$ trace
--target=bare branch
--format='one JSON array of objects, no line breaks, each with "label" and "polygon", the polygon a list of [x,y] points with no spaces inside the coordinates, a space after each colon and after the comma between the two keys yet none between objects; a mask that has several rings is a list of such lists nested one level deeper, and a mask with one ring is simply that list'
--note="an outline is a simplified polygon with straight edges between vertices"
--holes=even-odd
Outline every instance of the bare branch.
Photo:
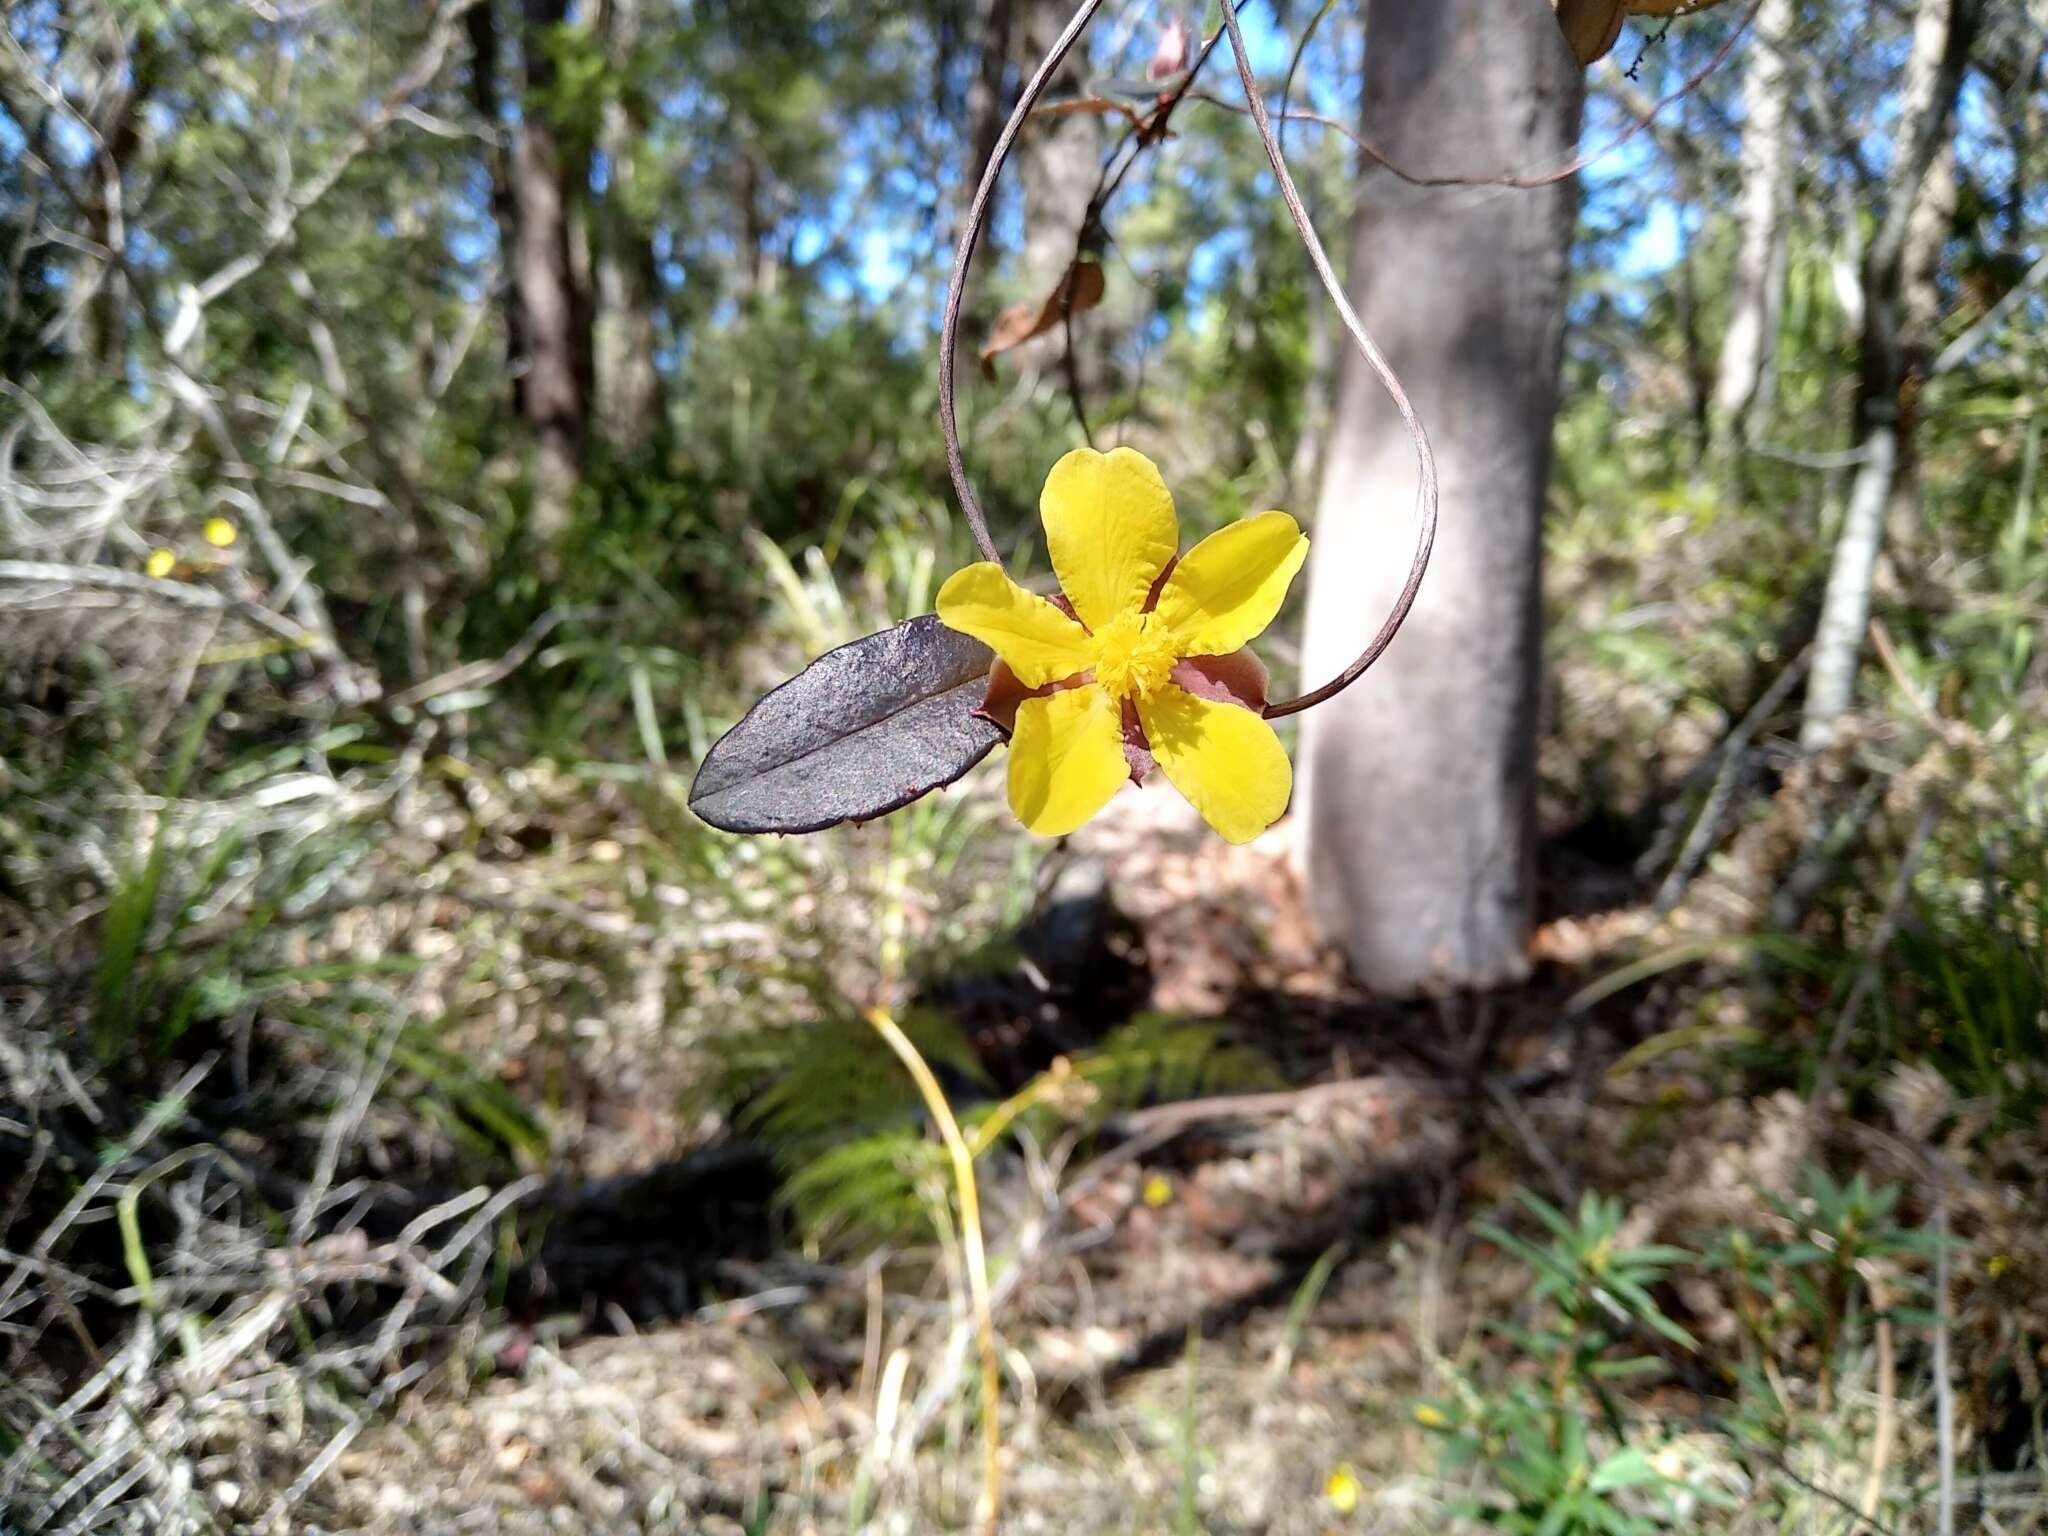
[{"label": "bare branch", "polygon": [[1957,367],[1991,336],[2011,313],[2048,274],[2048,254],[2043,254],[2026,273],[1973,324],[1947,345],[1935,359],[1929,370],[1930,377],[1937,377]]},{"label": "bare branch", "polygon": [[292,237],[299,217],[325,197],[351,165],[376,142],[387,127],[404,117],[413,95],[438,76],[456,36],[458,22],[479,0],[448,0],[439,10],[416,60],[391,85],[326,165],[306,182],[285,192],[272,209],[257,247],[229,261],[201,282],[184,286],[180,296],[180,310],[166,334],[165,348],[174,355],[191,339],[201,311],[255,272]]}]

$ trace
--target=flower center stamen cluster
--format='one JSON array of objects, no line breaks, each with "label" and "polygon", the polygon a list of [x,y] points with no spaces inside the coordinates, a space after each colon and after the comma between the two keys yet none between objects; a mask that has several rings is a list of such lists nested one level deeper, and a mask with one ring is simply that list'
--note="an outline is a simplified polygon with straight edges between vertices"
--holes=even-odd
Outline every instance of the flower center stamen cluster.
[{"label": "flower center stamen cluster", "polygon": [[1167,682],[1177,658],[1168,636],[1155,630],[1153,614],[1125,613],[1095,632],[1092,638],[1095,683],[1117,700],[1149,694]]}]

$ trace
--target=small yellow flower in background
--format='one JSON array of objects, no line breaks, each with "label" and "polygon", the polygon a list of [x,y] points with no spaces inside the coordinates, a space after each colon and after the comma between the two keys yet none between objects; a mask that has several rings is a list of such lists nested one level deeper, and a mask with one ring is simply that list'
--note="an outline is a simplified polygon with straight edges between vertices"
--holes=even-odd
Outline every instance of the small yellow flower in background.
[{"label": "small yellow flower in background", "polygon": [[1985,1270],[1988,1277],[1995,1280],[2003,1276],[2012,1267],[2012,1260],[2009,1254],[2001,1252],[1990,1256],[1985,1265]]},{"label": "small yellow flower in background", "polygon": [[149,578],[164,579],[171,575],[177,564],[177,558],[170,549],[160,547],[151,551],[146,560],[144,569]]},{"label": "small yellow flower in background", "polygon": [[1174,1189],[1170,1180],[1162,1174],[1155,1172],[1148,1176],[1142,1186],[1141,1197],[1145,1205],[1154,1209],[1162,1208],[1171,1202],[1174,1196]]},{"label": "small yellow flower in background", "polygon": [[[1272,621],[1306,555],[1308,540],[1288,513],[1267,511],[1222,528],[1176,560],[1179,530],[1172,497],[1153,462],[1122,447],[1105,454],[1080,448],[1058,460],[1041,491],[1041,516],[1063,604],[1017,586],[996,562],[979,562],[952,575],[937,596],[940,621],[991,646],[1019,689],[1009,750],[1008,795],[1011,809],[1028,830],[1048,836],[1070,833],[1096,814],[1122,784],[1155,764],[1218,833],[1231,843],[1249,842],[1285,812],[1291,791],[1291,765],[1273,728],[1263,717],[1265,673],[1243,648]],[[996,682],[986,709],[996,716]]]},{"label": "small yellow flower in background", "polygon": [[1363,1492],[1362,1485],[1350,1465],[1341,1465],[1332,1472],[1326,1482],[1324,1490],[1326,1499],[1337,1513],[1348,1515],[1356,1510]]},{"label": "small yellow flower in background", "polygon": [[225,518],[216,516],[207,520],[202,530],[205,540],[215,548],[224,549],[233,545],[237,538],[237,531],[234,524]]},{"label": "small yellow flower in background", "polygon": [[1418,1404],[1413,1411],[1413,1416],[1418,1423],[1427,1428],[1438,1430],[1449,1428],[1451,1422],[1448,1416],[1432,1404]]}]

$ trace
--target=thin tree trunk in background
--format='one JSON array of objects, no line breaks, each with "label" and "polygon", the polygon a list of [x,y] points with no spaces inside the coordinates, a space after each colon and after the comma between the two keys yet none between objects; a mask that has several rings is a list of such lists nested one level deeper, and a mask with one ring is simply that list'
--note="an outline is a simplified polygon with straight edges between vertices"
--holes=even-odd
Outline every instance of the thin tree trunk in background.
[{"label": "thin tree trunk in background", "polygon": [[994,149],[1009,111],[1006,88],[1014,19],[1014,0],[978,0],[976,38],[977,66],[967,90],[968,150],[959,205],[962,211]]},{"label": "thin tree trunk in background", "polygon": [[595,313],[593,333],[598,421],[607,441],[620,452],[636,452],[649,442],[660,414],[661,398],[655,363],[654,297],[656,277],[652,243],[636,199],[635,149],[647,126],[629,72],[641,29],[641,0],[608,0],[600,24],[608,60],[618,85],[604,106],[599,138],[607,173],[595,265]]},{"label": "thin tree trunk in background", "polygon": [[1710,418],[1717,449],[1725,449],[1746,440],[1771,394],[1783,290],[1792,160],[1790,136],[1792,75],[1785,52],[1796,21],[1795,0],[1763,0],[1749,41],[1743,97],[1737,251],[1731,281],[1729,314],[1713,386]]},{"label": "thin tree trunk in background", "polygon": [[[472,103],[481,122],[495,135],[486,142],[483,157],[490,184],[490,205],[498,237],[500,261],[509,271],[517,256],[517,210],[512,188],[508,153],[502,136],[510,132],[502,117],[502,96],[498,85],[499,37],[496,7],[490,0],[481,0],[463,17],[470,47],[470,87]],[[503,317],[513,413],[524,419],[525,346],[520,305],[516,290],[508,281]]]},{"label": "thin tree trunk in background", "polygon": [[91,125],[91,153],[77,173],[82,215],[92,253],[82,255],[73,271],[74,291],[67,296],[65,346],[83,375],[105,379],[119,377],[127,362],[131,294],[122,258],[127,246],[126,185],[132,163],[145,144],[143,109],[153,85],[154,36],[147,26],[136,26],[132,41],[115,19],[96,8],[84,15],[63,18],[63,24],[90,37],[91,78],[78,92],[77,108]]},{"label": "thin tree trunk in background", "polygon": [[[1301,428],[1289,457],[1283,506],[1303,507],[1314,504],[1321,482],[1324,457],[1328,442],[1340,337],[1335,320],[1317,291],[1311,290],[1307,307],[1306,346],[1309,363],[1305,382]],[[1341,337],[1343,345],[1348,349],[1349,337]]]},{"label": "thin tree trunk in background", "polygon": [[736,295],[743,306],[758,298],[773,295],[778,279],[776,260],[766,244],[774,223],[764,210],[769,178],[758,152],[750,142],[738,148],[739,163],[734,190],[740,233],[740,260],[736,280]]},{"label": "thin tree trunk in background", "polygon": [[1918,432],[1920,392],[1929,378],[1936,352],[1943,306],[1938,282],[1942,256],[1954,222],[1958,193],[1957,167],[1954,142],[1944,141],[1925,177],[1908,225],[1902,260],[1899,347],[1903,382],[1899,395],[1898,449],[1886,514],[1886,535],[1895,569],[1900,560],[1910,561],[1919,542],[1922,505]]},{"label": "thin tree trunk in background", "polygon": [[587,416],[585,385],[588,354],[587,311],[577,295],[571,256],[570,180],[562,149],[541,105],[555,77],[546,34],[566,19],[567,0],[524,0],[523,58],[526,84],[521,119],[513,144],[510,169],[517,224],[511,275],[526,358],[522,405],[535,450],[531,529],[540,545],[552,544],[568,527],[571,500],[580,475]]},{"label": "thin tree trunk in background", "polygon": [[[1078,233],[1099,175],[1103,146],[1102,120],[1092,113],[1036,119],[1019,142],[1019,181],[1023,191],[1025,220],[1023,263],[1027,295],[1034,303],[1053,290],[1074,258]],[[1071,14],[1070,0],[1021,0],[1020,54],[1032,65],[1046,52]],[[1086,76],[1085,49],[1076,48],[1049,87],[1050,99],[1077,93]]]},{"label": "thin tree trunk in background", "polygon": [[[1689,236],[1683,239],[1679,255],[1675,298],[1689,404],[1695,479],[1702,474],[1713,447],[1713,373],[1702,331],[1698,241]],[[1686,227],[1690,212],[1700,204],[1694,185],[1693,164],[1682,157],[1675,164],[1678,194],[1676,216],[1681,229]]]},{"label": "thin tree trunk in background", "polygon": [[1804,706],[1800,742],[1805,751],[1821,750],[1833,740],[1837,723],[1851,702],[1874,574],[1901,454],[1902,411],[1909,416],[1918,385],[1909,371],[1913,357],[1907,303],[1909,262],[1915,253],[1915,228],[1927,239],[1920,205],[1930,192],[1931,171],[1942,151],[1983,0],[1924,0],[1916,17],[1881,224],[1863,256],[1861,290],[1862,327],[1856,412],[1856,447],[1862,455],[1833,552]]},{"label": "thin tree trunk in background", "polygon": [[[1444,517],[1435,559],[1409,623],[1377,669],[1344,695],[1304,717],[1302,810],[1310,901],[1323,936],[1342,947],[1359,979],[1383,993],[1503,983],[1524,974],[1533,892],[1533,797],[1538,672],[1540,531],[1556,404],[1575,187],[1568,183],[1532,192],[1410,188],[1367,166],[1351,235],[1348,282],[1365,322],[1387,352],[1432,434],[1442,472]],[[1476,175],[1565,157],[1577,138],[1584,84],[1548,8],[1518,0],[1373,0],[1368,13],[1364,135],[1405,167]],[[1304,682],[1320,685],[1356,654],[1381,622],[1412,555],[1414,462],[1405,432],[1361,357],[1347,348],[1312,543]]]},{"label": "thin tree trunk in background", "polygon": [[[1011,105],[1006,88],[1014,30],[1014,0],[978,0],[975,39],[977,65],[966,94],[967,152],[961,168],[960,185],[953,200],[955,222],[948,245],[959,238],[961,221],[1006,120]],[[964,300],[964,334],[971,338],[984,335],[993,318],[987,298],[988,240],[984,234],[980,258],[971,268]]]}]

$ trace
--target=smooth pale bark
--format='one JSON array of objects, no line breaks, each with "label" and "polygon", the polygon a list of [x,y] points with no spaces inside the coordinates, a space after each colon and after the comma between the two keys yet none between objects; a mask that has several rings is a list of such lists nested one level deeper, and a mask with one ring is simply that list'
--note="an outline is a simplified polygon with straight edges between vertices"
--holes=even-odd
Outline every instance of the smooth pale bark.
[{"label": "smooth pale bark", "polygon": [[[1443,520],[1435,559],[1407,628],[1364,681],[1304,718],[1301,797],[1308,885],[1317,923],[1368,986],[1390,993],[1505,983],[1525,973],[1533,888],[1533,790],[1539,650],[1540,528],[1556,403],[1575,189],[1569,182],[1537,191],[1410,187],[1366,166],[1350,239],[1349,286],[1365,323],[1385,349],[1429,428],[1443,474]],[[1426,172],[1485,175],[1565,159],[1576,141],[1584,82],[1547,8],[1516,0],[1373,0],[1368,16],[1364,135],[1404,166]],[[1383,619],[1413,553],[1414,462],[1407,435],[1361,358],[1347,349],[1313,536],[1304,684],[1322,684],[1358,652]]]},{"label": "smooth pale bark", "polygon": [[1833,552],[1803,710],[1800,743],[1807,752],[1828,747],[1852,698],[1874,574],[1901,458],[1910,463],[1910,413],[1932,342],[1928,319],[1940,235],[1924,205],[1942,197],[1943,178],[1936,174],[1971,44],[1982,17],[1982,0],[1923,0],[1915,19],[1880,224],[1861,262],[1861,328],[1855,434],[1860,461]]},{"label": "smooth pale bark", "polygon": [[[661,412],[661,393],[655,365],[655,267],[651,239],[635,205],[636,145],[648,129],[635,97],[616,91],[603,107],[599,142],[605,158],[607,182],[598,222],[598,247],[593,261],[595,298],[593,336],[596,418],[607,443],[623,452],[633,452],[647,445]],[[639,43],[642,0],[607,0],[599,22],[607,58],[618,79],[629,79],[632,57]]]},{"label": "smooth pale bark", "polygon": [[570,502],[580,476],[589,405],[585,387],[589,364],[588,308],[578,294],[571,255],[571,178],[558,137],[538,106],[555,75],[546,47],[546,32],[566,20],[567,0],[524,0],[522,46],[525,74],[525,102],[512,147],[509,170],[516,225],[510,272],[525,360],[520,402],[535,450],[530,528],[539,545],[551,545],[569,526]]},{"label": "smooth pale bark", "polygon": [[1796,20],[1796,0],[1763,0],[1753,28],[1743,89],[1744,118],[1741,138],[1737,252],[1730,283],[1730,305],[1713,387],[1711,417],[1716,435],[1741,441],[1770,399],[1784,280],[1792,155],[1789,135],[1792,75],[1785,52]]}]

